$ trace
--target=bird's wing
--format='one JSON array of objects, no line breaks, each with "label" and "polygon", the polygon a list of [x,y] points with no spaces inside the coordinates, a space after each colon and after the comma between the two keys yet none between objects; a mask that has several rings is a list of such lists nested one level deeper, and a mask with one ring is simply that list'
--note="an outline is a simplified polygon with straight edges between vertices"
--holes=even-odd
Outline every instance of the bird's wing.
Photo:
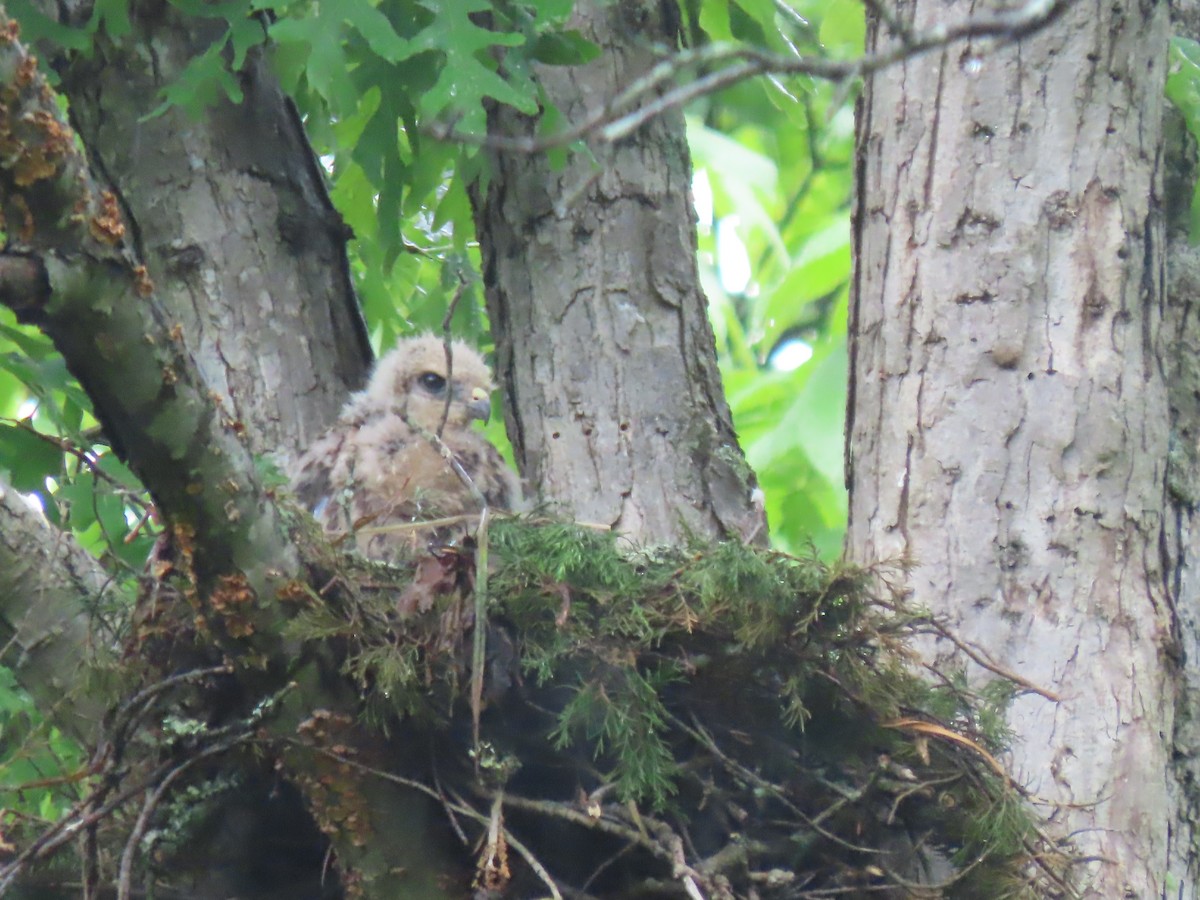
[{"label": "bird's wing", "polygon": [[336,489],[333,478],[335,468],[347,447],[347,443],[358,430],[335,426],[322,434],[293,465],[290,475],[291,489],[297,500],[319,520],[323,519]]},{"label": "bird's wing", "polygon": [[[506,462],[498,449],[482,435],[472,430],[464,430],[447,435],[447,444],[491,508],[508,511],[520,511],[523,507],[522,491],[519,479]],[[469,495],[469,491],[463,486],[464,495]]]},{"label": "bird's wing", "polygon": [[431,542],[441,542],[462,531],[460,526],[419,528],[418,522],[479,513],[479,501],[442,453],[448,448],[492,509],[519,510],[522,505],[520,481],[496,448],[481,434],[465,426],[449,426],[442,438],[444,449],[430,435],[412,427],[401,414],[375,409],[347,409],[338,423],[320,436],[291,468],[291,488],[298,499],[330,533],[356,532],[356,546],[368,557],[395,562]]}]

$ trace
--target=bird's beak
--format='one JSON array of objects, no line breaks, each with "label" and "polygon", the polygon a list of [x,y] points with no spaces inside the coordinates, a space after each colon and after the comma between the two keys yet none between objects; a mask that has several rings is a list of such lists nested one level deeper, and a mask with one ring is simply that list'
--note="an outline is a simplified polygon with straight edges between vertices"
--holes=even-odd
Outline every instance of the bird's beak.
[{"label": "bird's beak", "polygon": [[476,387],[471,391],[471,398],[467,405],[469,417],[479,419],[486,423],[490,421],[491,406],[490,401],[490,395],[485,389]]}]

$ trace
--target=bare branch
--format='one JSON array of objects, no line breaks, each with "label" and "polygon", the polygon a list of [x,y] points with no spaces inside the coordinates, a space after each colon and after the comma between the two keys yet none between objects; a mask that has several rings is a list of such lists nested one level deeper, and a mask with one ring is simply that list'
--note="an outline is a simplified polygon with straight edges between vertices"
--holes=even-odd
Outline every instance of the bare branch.
[{"label": "bare branch", "polygon": [[[476,134],[457,131],[451,123],[433,123],[424,130],[436,139],[483,146],[502,152],[533,154],[591,137],[602,144],[613,144],[635,131],[652,118],[694,100],[759,75],[805,75],[836,82],[859,78],[959,41],[980,38],[994,39],[998,46],[1023,39],[1058,18],[1073,0],[1030,0],[1023,6],[993,15],[972,17],[956,24],[936,26],[919,33],[900,31],[895,46],[851,60],[834,60],[808,56],[788,56],[741,44],[718,43],[673,54],[617,95],[572,126],[553,134],[536,137]],[[715,67],[721,67],[686,84],[658,93],[663,87],[688,73]]]}]

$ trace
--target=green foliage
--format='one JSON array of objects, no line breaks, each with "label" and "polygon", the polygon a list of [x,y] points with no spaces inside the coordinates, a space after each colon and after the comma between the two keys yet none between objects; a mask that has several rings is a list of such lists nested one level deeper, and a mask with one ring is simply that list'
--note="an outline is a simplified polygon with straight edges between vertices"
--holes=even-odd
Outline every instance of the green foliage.
[{"label": "green foliage", "polygon": [[[12,672],[8,668],[0,667],[0,807],[19,817],[25,826],[35,830],[38,825],[56,821],[81,795],[79,779],[86,757],[81,748],[49,723],[34,706],[32,700],[17,684]],[[7,823],[0,823],[8,833]]]},{"label": "green foliage", "polygon": [[87,550],[114,563],[123,578],[132,579],[147,558],[152,540],[148,534],[130,527],[147,513],[148,497],[137,479],[103,442],[87,396],[68,372],[61,357],[42,333],[16,323],[7,309],[0,309],[0,474],[17,489],[36,499],[51,522],[69,530]]},{"label": "green foliage", "polygon": [[[41,505],[49,521],[67,530],[81,545],[112,566],[115,582],[132,582],[149,555],[151,538],[144,533],[130,539],[130,522],[146,512],[145,492],[135,478],[96,437],[97,428],[87,397],[67,371],[61,357],[42,333],[17,324],[7,309],[0,309],[0,477]],[[0,806],[16,812],[29,827],[58,819],[80,795],[74,780],[84,763],[82,750],[48,722],[16,684],[11,670],[0,666]]]},{"label": "green foliage", "polygon": [[[1168,75],[1165,87],[1166,96],[1180,112],[1193,139],[1200,142],[1200,42],[1179,35],[1171,38]],[[1189,230],[1192,243],[1200,242],[1200,182],[1193,191]]]},{"label": "green foliage", "polygon": [[646,800],[655,808],[662,808],[675,790],[678,766],[664,738],[669,725],[669,716],[660,697],[660,691],[679,674],[668,669],[645,673],[635,669],[614,667],[595,679],[583,682],[561,713],[558,725],[548,737],[558,749],[568,748],[580,737],[597,757],[612,757],[616,762],[611,778],[620,798],[627,801]]},{"label": "green foliage", "polygon": [[[689,110],[689,135],[696,171],[701,277],[707,295],[728,396],[742,445],[764,491],[773,544],[797,553],[813,545],[826,560],[839,555],[848,511],[842,467],[847,368],[847,306],[851,256],[849,211],[852,188],[853,133],[852,90],[804,77],[756,79],[699,101]],[[856,2],[782,4],[706,1],[699,4],[697,40],[750,42],[775,51],[845,59],[862,52],[863,10]]]}]

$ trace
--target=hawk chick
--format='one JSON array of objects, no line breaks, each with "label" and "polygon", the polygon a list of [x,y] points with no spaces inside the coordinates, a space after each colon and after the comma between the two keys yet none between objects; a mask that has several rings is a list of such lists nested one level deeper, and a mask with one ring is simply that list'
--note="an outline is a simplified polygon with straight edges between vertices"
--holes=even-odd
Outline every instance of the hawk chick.
[{"label": "hawk chick", "polygon": [[472,419],[489,419],[490,370],[476,351],[460,341],[451,343],[451,366],[448,370],[443,340],[427,335],[402,340],[379,360],[365,389],[350,398],[334,425],[319,437],[292,468],[291,483],[294,493],[330,533],[355,532],[358,550],[374,559],[397,560],[433,540],[444,540],[453,528],[386,528],[479,512],[482,505],[443,453],[436,434],[492,508],[515,510],[521,503],[520,483],[495,447],[481,434],[470,427]]}]

